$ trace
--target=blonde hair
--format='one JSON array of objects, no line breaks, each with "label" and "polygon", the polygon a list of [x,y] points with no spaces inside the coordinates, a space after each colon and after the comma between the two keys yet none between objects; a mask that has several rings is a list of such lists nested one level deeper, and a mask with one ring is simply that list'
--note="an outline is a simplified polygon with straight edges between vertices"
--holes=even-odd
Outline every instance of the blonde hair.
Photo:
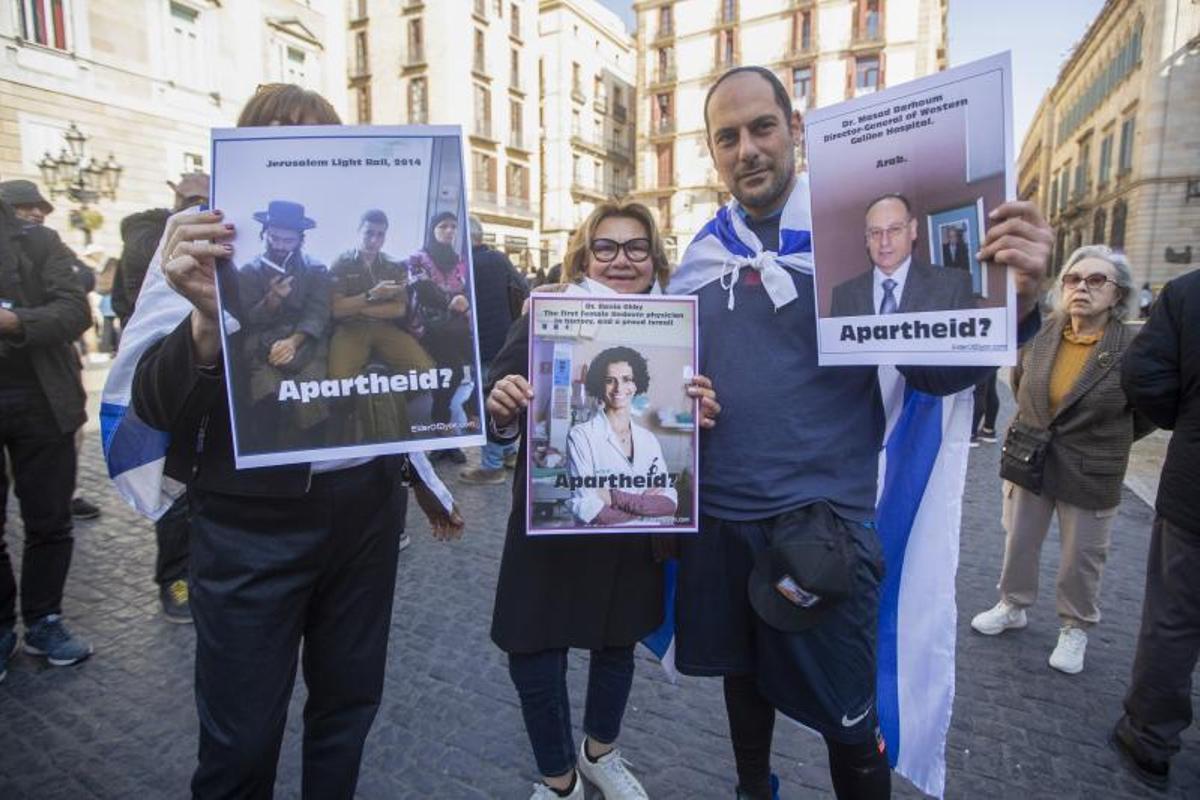
[{"label": "blonde hair", "polygon": [[642,224],[646,230],[650,245],[650,258],[652,262],[654,277],[661,289],[665,289],[671,273],[671,266],[668,261],[662,239],[650,210],[643,204],[630,201],[615,201],[599,204],[591,213],[572,236],[562,263],[562,281],[568,283],[577,283],[587,276],[587,262],[595,232],[602,221],[615,217],[629,218]]},{"label": "blonde hair", "polygon": [[251,127],[277,125],[297,125],[306,123],[338,125],[341,121],[335,109],[322,95],[294,84],[282,83],[259,84],[254,96],[243,107],[237,122],[237,127]]}]

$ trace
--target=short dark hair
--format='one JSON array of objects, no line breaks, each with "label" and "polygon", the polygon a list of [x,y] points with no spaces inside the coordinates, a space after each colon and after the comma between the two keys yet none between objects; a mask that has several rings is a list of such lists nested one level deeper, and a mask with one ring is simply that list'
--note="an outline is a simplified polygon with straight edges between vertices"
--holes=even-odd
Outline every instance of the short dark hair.
[{"label": "short dark hair", "polygon": [[604,400],[608,367],[612,364],[624,362],[629,364],[632,369],[637,395],[648,391],[649,381],[648,365],[645,358],[637,351],[629,347],[619,346],[606,349],[595,356],[589,365],[585,379],[585,387],[587,394],[599,400]]},{"label": "short dark hair", "polygon": [[764,67],[755,65],[733,67],[723,73],[709,89],[704,100],[703,111],[706,130],[706,139],[710,137],[709,123],[707,113],[711,98],[719,86],[728,79],[739,74],[748,73],[756,74],[765,79],[772,88],[776,103],[784,114],[785,122],[791,119],[793,112],[793,106],[789,95],[783,84],[774,72]]},{"label": "short dark hair", "polygon": [[912,207],[910,201],[902,194],[895,192],[880,195],[876,197],[868,203],[864,210],[864,218],[876,204],[885,200],[896,200],[902,203],[908,216],[912,217]]},{"label": "short dark hair", "polygon": [[388,219],[385,213],[379,209],[369,209],[363,213],[360,222],[360,226],[370,223],[376,224],[380,224],[386,227],[389,225]]}]

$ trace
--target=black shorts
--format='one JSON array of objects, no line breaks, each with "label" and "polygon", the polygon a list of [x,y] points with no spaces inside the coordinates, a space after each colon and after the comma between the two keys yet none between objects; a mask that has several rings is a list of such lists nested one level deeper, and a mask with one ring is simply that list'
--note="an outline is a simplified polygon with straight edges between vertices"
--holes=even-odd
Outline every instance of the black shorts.
[{"label": "black shorts", "polygon": [[785,633],[770,626],[754,612],[747,592],[756,554],[770,543],[774,529],[783,525],[804,524],[813,507],[808,506],[765,519],[740,522],[701,516],[700,536],[684,540],[681,554],[676,607],[676,668],[683,674],[699,676],[756,675],[760,691],[777,710],[832,739],[852,744],[875,737],[876,649],[880,591],[883,575],[883,552],[875,529],[865,524],[842,520],[857,557],[854,595],[837,606],[815,627],[800,633]]}]

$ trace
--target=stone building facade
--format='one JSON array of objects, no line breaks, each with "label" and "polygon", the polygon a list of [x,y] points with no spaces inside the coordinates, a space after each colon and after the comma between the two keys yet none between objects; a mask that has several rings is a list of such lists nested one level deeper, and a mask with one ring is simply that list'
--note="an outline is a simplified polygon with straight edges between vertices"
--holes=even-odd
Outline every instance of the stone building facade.
[{"label": "stone building facade", "polygon": [[543,0],[540,4],[539,79],[542,180],[541,234],[546,265],[561,260],[571,233],[599,202],[628,196],[633,187],[635,110],[634,78],[636,59],[633,40],[617,15],[594,0]]},{"label": "stone building facade", "polygon": [[509,255],[515,264],[527,269],[539,261],[539,170],[537,125],[537,3],[526,0],[346,0],[348,15],[347,63],[352,122],[382,124],[462,124],[466,148],[464,154],[470,212],[481,217],[492,244]]},{"label": "stone building facade", "polygon": [[[66,146],[63,136],[72,121],[87,138],[85,157],[105,161],[110,153],[123,168],[115,200],[102,200],[94,206],[104,219],[93,238],[112,256],[120,252],[119,221],[128,213],[171,204],[172,190],[164,184],[184,172],[209,167],[209,129],[233,124],[242,105],[262,83],[288,80],[322,92],[341,113],[345,111],[344,55],[341,49],[345,24],[341,0],[5,0],[0,3],[0,179],[24,178],[43,183],[38,163],[46,153],[57,154]],[[69,200],[55,197],[56,212],[47,221],[74,247],[83,245],[84,232],[68,228]]]},{"label": "stone building facade", "polygon": [[1041,103],[1022,146],[1019,161],[1019,195],[1037,202],[1056,229],[1053,270],[1057,273],[1064,259],[1079,245],[1101,243],[1125,251],[1133,266],[1135,281],[1156,286],[1200,264],[1200,6],[1191,0],[1108,0],[1060,71],[1057,80]]}]

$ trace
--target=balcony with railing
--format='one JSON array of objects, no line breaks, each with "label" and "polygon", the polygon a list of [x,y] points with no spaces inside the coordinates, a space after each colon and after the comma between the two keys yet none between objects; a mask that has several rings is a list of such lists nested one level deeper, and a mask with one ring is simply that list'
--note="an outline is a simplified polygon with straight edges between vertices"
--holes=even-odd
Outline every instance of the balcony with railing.
[{"label": "balcony with railing", "polygon": [[627,140],[613,136],[609,138],[608,147],[609,154],[625,160],[629,160],[632,153],[632,148]]},{"label": "balcony with railing", "polygon": [[606,151],[604,143],[598,139],[590,135],[586,135],[579,131],[574,131],[571,136],[571,141],[572,145],[589,151],[598,155],[604,155]]},{"label": "balcony with railing", "polygon": [[571,185],[571,190],[574,194],[581,195],[595,199],[602,199],[606,197],[607,193],[603,186],[598,184],[593,180],[580,175],[573,175]]},{"label": "balcony with railing", "polygon": [[677,69],[674,60],[666,64],[660,63],[655,65],[652,69],[649,81],[650,86],[655,86],[675,82],[677,78]]},{"label": "balcony with railing", "polygon": [[614,103],[612,113],[614,120],[624,123],[627,119],[627,107],[618,103]]},{"label": "balcony with railing", "polygon": [[814,37],[809,36],[792,42],[789,46],[788,53],[789,57],[793,59],[798,59],[810,57],[817,53],[816,41]]},{"label": "balcony with railing", "polygon": [[518,129],[516,130],[510,130],[508,136],[506,143],[508,147],[521,150],[527,150],[526,141],[523,130]]},{"label": "balcony with railing", "polygon": [[522,215],[527,216],[532,214],[532,205],[530,199],[508,194],[506,198],[506,207],[511,212]]},{"label": "balcony with railing", "polygon": [[493,139],[493,131],[491,119],[476,119],[472,128],[472,132],[474,136],[491,140]]},{"label": "balcony with railing", "polygon": [[608,110],[608,101],[606,97],[598,96],[593,100],[593,108],[595,112],[602,114],[607,114]]},{"label": "balcony with railing", "polygon": [[472,209],[478,209],[494,211],[500,211],[501,209],[497,193],[489,190],[475,190],[469,196],[469,204]]},{"label": "balcony with railing", "polygon": [[884,38],[879,11],[868,12],[862,17],[855,16],[852,30],[851,45],[857,47],[868,47],[881,45]]},{"label": "balcony with railing", "polygon": [[660,136],[669,136],[674,134],[676,130],[676,124],[674,118],[662,118],[652,123],[650,133],[651,137]]},{"label": "balcony with railing", "polygon": [[419,44],[410,44],[404,57],[402,66],[409,68],[425,64],[426,60],[423,45]]}]

